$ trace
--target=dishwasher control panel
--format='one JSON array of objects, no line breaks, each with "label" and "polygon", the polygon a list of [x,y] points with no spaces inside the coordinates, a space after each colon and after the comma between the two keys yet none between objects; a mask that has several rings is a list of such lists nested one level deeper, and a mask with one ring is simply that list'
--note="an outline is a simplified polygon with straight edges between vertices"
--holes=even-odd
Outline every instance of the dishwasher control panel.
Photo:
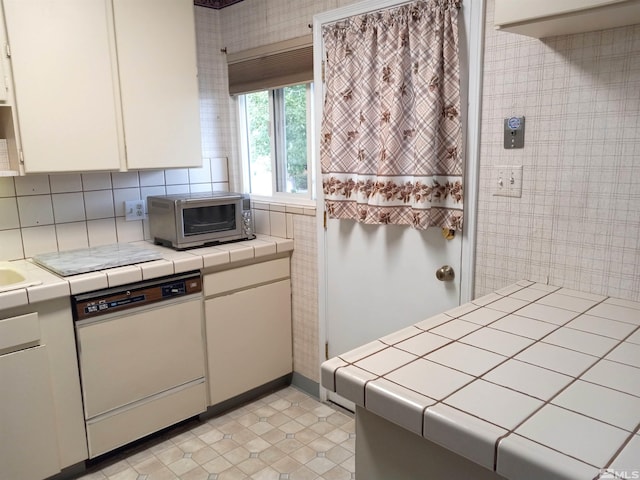
[{"label": "dishwasher control panel", "polygon": [[76,321],[89,319],[101,315],[123,311],[187,295],[195,294],[202,291],[202,279],[199,272],[193,272],[181,275],[176,275],[138,283],[72,296],[73,317]]}]

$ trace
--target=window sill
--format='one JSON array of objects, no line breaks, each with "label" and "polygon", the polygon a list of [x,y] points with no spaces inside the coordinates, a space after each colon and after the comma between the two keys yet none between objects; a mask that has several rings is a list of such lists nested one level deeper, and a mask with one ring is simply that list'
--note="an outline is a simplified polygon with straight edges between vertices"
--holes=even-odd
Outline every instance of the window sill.
[{"label": "window sill", "polygon": [[307,198],[298,198],[291,196],[264,196],[251,194],[250,196],[253,208],[277,210],[270,206],[284,206],[286,211],[286,207],[294,207],[308,209],[316,209],[317,205],[317,201]]}]

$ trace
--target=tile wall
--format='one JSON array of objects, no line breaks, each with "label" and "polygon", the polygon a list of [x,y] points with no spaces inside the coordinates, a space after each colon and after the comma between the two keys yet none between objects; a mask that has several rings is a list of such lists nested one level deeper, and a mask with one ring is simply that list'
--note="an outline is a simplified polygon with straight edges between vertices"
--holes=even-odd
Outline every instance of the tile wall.
[{"label": "tile wall", "polygon": [[146,221],[125,221],[124,201],[143,199],[150,195],[211,191],[229,191],[227,158],[205,159],[203,168],[180,169],[133,172],[108,172],[77,174],[30,175],[22,177],[0,177],[0,260],[12,260],[31,257],[40,253],[91,247],[108,244],[138,241],[150,238]]},{"label": "tile wall", "polygon": [[[212,71],[210,78],[220,76],[218,83],[211,81],[211,92],[216,92],[210,101],[211,109],[210,113],[214,125],[220,125],[228,139],[237,139],[236,102],[228,96],[226,57],[219,50],[225,48],[230,53],[309,34],[314,14],[355,3],[355,0],[296,0],[294,9],[290,0],[246,0],[218,11],[196,7],[199,57]],[[286,232],[287,238],[294,238],[294,251],[292,257],[292,280],[294,371],[314,381],[319,383],[318,322],[317,299],[317,247],[315,209],[288,206],[276,205],[257,205],[255,212],[258,232],[275,234]],[[229,174],[231,187],[241,184],[241,171],[239,166],[236,142],[227,140],[224,156],[230,157]],[[203,132],[206,127],[203,120]]]},{"label": "tile wall", "polygon": [[282,204],[253,202],[256,233],[294,239],[294,247],[291,260],[292,305],[294,371],[315,382],[319,382],[319,360],[317,274],[317,250],[316,209]]},{"label": "tile wall", "polygon": [[[488,0],[487,5],[482,112],[480,191],[478,206],[478,233],[476,275],[476,297],[524,278],[589,292],[640,301],[640,25],[540,40],[493,30],[493,0]],[[494,165],[524,165],[523,198],[498,197],[491,195],[496,179],[491,171]],[[525,149],[506,151],[503,147],[503,118],[523,114],[526,118]]]}]

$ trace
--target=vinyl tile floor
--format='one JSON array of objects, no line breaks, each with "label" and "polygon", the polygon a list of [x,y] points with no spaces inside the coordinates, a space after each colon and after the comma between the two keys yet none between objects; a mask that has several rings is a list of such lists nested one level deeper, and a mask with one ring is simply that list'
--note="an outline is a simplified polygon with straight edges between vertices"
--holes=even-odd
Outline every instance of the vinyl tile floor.
[{"label": "vinyl tile floor", "polygon": [[192,420],[166,431],[159,435],[92,463],[80,480],[86,480],[283,480],[349,480],[355,478],[355,419],[350,412],[322,403],[293,387],[288,387],[221,415],[204,421]]}]

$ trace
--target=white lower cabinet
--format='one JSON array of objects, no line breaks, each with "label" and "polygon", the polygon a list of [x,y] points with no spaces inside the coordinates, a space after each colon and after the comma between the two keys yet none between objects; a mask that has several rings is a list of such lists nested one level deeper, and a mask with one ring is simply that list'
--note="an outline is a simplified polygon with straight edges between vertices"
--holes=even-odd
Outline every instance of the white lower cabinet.
[{"label": "white lower cabinet", "polygon": [[0,450],[0,470],[2,478],[20,480],[38,480],[59,473],[60,467],[54,405],[46,346],[37,346],[0,356],[0,406],[0,422],[3,440]]},{"label": "white lower cabinet", "polygon": [[0,449],[0,478],[15,480],[40,480],[58,473],[65,468],[87,459],[87,450],[71,311],[68,298],[54,300],[0,311],[0,434],[2,445]]},{"label": "white lower cabinet", "polygon": [[289,374],[293,371],[292,358],[291,292],[288,264],[290,259],[284,258],[205,276],[205,287],[220,283],[220,279],[230,281],[229,274],[237,281],[226,282],[237,290],[217,293],[219,295],[205,301],[206,330],[210,403],[214,405]]},{"label": "white lower cabinet", "polygon": [[37,480],[59,473],[60,467],[54,406],[46,346],[37,346],[0,356],[0,402],[2,406],[0,413],[3,440],[3,445],[0,451],[0,469],[4,479]]}]

